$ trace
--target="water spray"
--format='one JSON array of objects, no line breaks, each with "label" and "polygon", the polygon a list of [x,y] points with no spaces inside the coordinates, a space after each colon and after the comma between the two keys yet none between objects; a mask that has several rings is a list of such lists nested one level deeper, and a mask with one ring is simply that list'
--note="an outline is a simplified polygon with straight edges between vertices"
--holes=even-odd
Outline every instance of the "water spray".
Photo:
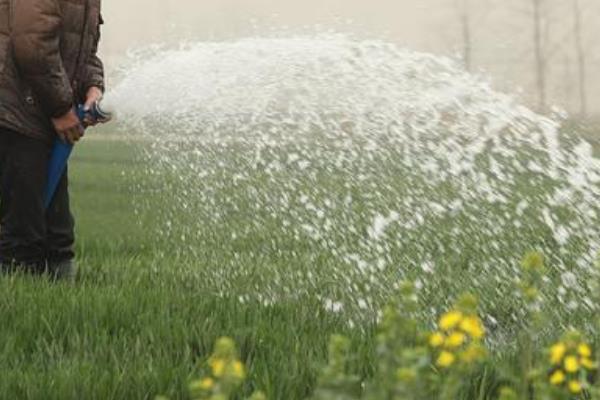
[{"label": "water spray", "polygon": [[[600,162],[589,143],[560,128],[561,118],[536,114],[511,95],[497,92],[485,78],[472,75],[452,59],[410,50],[379,40],[361,41],[335,34],[285,38],[251,38],[225,42],[198,42],[175,49],[159,49],[155,54],[141,53],[123,73],[111,93],[127,132],[144,138],[144,176],[137,181],[136,207],[156,221],[156,233],[165,244],[164,253],[185,259],[191,274],[202,274],[221,293],[235,293],[249,301],[274,302],[317,292],[328,310],[358,310],[352,317],[373,316],[387,301],[396,281],[418,279],[424,295],[434,299],[450,290],[463,291],[462,282],[483,295],[482,303],[513,294],[499,282],[511,282],[518,271],[513,260],[533,248],[545,252],[554,272],[567,282],[592,280],[591,269],[600,248]],[[585,284],[564,284],[559,293],[567,311],[588,306]],[[456,273],[459,279],[444,279],[448,273]],[[448,269],[448,265],[461,265],[460,271]],[[207,263],[219,268],[203,268],[207,256]],[[247,265],[261,265],[260,271]]]}]

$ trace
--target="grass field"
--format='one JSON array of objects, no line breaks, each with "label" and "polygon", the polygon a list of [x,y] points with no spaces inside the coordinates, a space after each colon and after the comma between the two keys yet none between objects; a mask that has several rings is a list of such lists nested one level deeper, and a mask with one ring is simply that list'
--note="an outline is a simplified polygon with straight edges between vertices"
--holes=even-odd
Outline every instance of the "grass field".
[{"label": "grass field", "polygon": [[368,360],[373,347],[364,335],[348,330],[344,320],[323,311],[318,302],[300,299],[267,307],[256,304],[240,304],[235,293],[217,295],[199,276],[188,273],[190,269],[219,268],[218,248],[191,264],[172,259],[167,263],[161,253],[168,249],[153,235],[155,226],[145,225],[136,219],[134,201],[139,200],[128,174],[123,176],[122,171],[142,170],[144,165],[135,162],[133,146],[118,142],[88,142],[79,148],[71,167],[72,200],[77,222],[80,280],[74,285],[49,283],[45,280],[26,277],[1,277],[0,282],[0,358],[1,362],[0,399],[141,399],[163,394],[179,399],[186,392],[188,379],[196,372],[199,361],[211,352],[214,341],[222,335],[230,335],[239,341],[244,357],[252,366],[252,383],[269,392],[272,398],[301,398],[309,393],[319,364],[325,360],[328,335],[337,332],[349,332],[355,339],[358,353]]},{"label": "grass field", "polygon": [[[320,367],[326,362],[329,337],[336,332],[347,335],[352,342],[353,356],[352,369],[363,377],[372,374],[375,361],[375,313],[368,309],[349,325],[347,313],[328,312],[323,306],[323,295],[338,291],[326,273],[313,290],[306,289],[270,303],[255,297],[240,300],[239,293],[246,287],[260,286],[266,280],[285,279],[285,273],[320,274],[337,262],[307,246],[281,250],[286,254],[275,253],[267,231],[252,241],[226,241],[230,227],[224,225],[218,233],[206,229],[202,246],[191,257],[183,255],[157,234],[163,221],[146,208],[141,212],[137,204],[161,197],[160,190],[141,192],[152,186],[152,182],[136,182],[150,166],[135,154],[143,144],[90,140],[80,146],[71,166],[71,189],[73,206],[77,219],[78,253],[81,275],[75,284],[52,284],[43,279],[18,276],[0,277],[0,399],[144,399],[163,394],[175,399],[186,397],[188,380],[197,375],[199,363],[209,355],[216,338],[225,335],[234,338],[249,369],[246,394],[259,387],[272,399],[301,399],[311,395]],[[465,281],[475,272],[464,270],[465,258],[448,261],[447,270],[439,270],[432,288],[446,283],[447,292],[431,292],[428,301],[441,307],[469,285]],[[513,325],[509,317],[514,306],[510,298],[483,299],[495,316]],[[248,273],[224,275],[232,281],[222,282],[217,271],[223,266],[243,266]],[[589,316],[583,311],[560,322],[586,328]],[[549,234],[541,233],[536,241],[521,243],[515,248],[525,248],[550,241]],[[483,282],[478,291],[492,290],[496,282]],[[510,357],[514,350],[508,346],[500,357]],[[522,254],[514,254],[516,264]]]}]

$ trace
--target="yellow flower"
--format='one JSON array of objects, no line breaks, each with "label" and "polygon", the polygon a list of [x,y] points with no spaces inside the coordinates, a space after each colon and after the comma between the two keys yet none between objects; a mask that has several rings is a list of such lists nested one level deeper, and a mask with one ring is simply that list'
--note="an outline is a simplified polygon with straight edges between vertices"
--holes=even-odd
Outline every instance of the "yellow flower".
[{"label": "yellow flower", "polygon": [[588,370],[592,370],[596,368],[596,365],[591,359],[587,358],[581,358],[580,360],[580,364],[585,368]]},{"label": "yellow flower", "polygon": [[522,263],[522,267],[527,271],[542,272],[544,269],[544,256],[540,253],[534,251],[529,253],[523,258]]},{"label": "yellow flower", "polygon": [[539,290],[535,287],[528,287],[524,289],[524,294],[527,300],[531,301],[535,301],[537,298],[539,294]]},{"label": "yellow flower", "polygon": [[582,386],[580,382],[575,380],[569,381],[568,386],[568,387],[571,393],[576,394],[578,394],[582,392]]},{"label": "yellow flower", "polygon": [[454,332],[446,339],[445,343],[446,347],[451,348],[456,348],[461,346],[465,342],[466,336],[464,333],[460,332]]},{"label": "yellow flower", "polygon": [[251,400],[267,400],[267,398],[266,396],[263,392],[257,391],[248,399]]},{"label": "yellow flower", "polygon": [[478,317],[474,316],[468,316],[463,319],[460,324],[460,328],[465,332],[475,339],[480,339],[484,336],[485,332],[484,328],[481,322]]},{"label": "yellow flower", "polygon": [[207,377],[207,378],[202,379],[199,384],[200,389],[205,390],[207,391],[212,389],[214,386],[214,380],[211,378]]},{"label": "yellow flower", "polygon": [[435,332],[429,336],[429,343],[431,347],[437,347],[441,346],[444,342],[445,338],[443,334],[439,332]]},{"label": "yellow flower", "polygon": [[482,360],[486,355],[486,350],[481,344],[477,343],[471,343],[465,350],[461,355],[461,359],[468,364]]},{"label": "yellow flower", "polygon": [[223,338],[218,339],[215,345],[215,349],[214,354],[218,357],[227,359],[231,359],[235,357],[236,350],[236,346],[234,341],[230,338],[226,337],[221,337]]},{"label": "yellow flower", "polygon": [[244,379],[245,377],[245,366],[239,361],[235,361],[232,366],[232,373],[234,377],[240,379]]},{"label": "yellow flower", "polygon": [[225,371],[226,363],[223,359],[217,358],[212,358],[209,362],[212,372],[215,377],[222,377]]},{"label": "yellow flower", "polygon": [[550,383],[553,385],[557,386],[563,384],[565,381],[566,377],[563,371],[561,370],[556,370],[550,377]]},{"label": "yellow flower", "polygon": [[502,387],[500,390],[500,395],[499,400],[517,400],[518,398],[516,392],[512,389],[508,387]]},{"label": "yellow flower", "polygon": [[590,346],[585,343],[581,343],[578,347],[578,354],[582,357],[586,358],[590,358],[592,353]]},{"label": "yellow flower", "polygon": [[439,326],[442,330],[449,330],[455,328],[459,324],[463,317],[462,313],[458,311],[450,311],[440,317]]},{"label": "yellow flower", "polygon": [[579,362],[575,356],[569,356],[565,358],[564,363],[564,367],[566,371],[570,373],[574,373],[578,371],[580,367],[580,366]]},{"label": "yellow flower", "polygon": [[550,350],[550,355],[551,363],[555,365],[556,365],[560,364],[565,354],[567,349],[565,344],[563,343],[558,343],[554,345],[553,345]]},{"label": "yellow flower", "polygon": [[455,355],[447,351],[442,351],[439,356],[436,362],[436,365],[442,368],[446,368],[450,366],[454,363],[456,358]]},{"label": "yellow flower", "polygon": [[415,381],[417,376],[416,372],[414,369],[410,368],[399,368],[396,373],[396,375],[397,379],[401,382],[407,383],[411,383]]}]

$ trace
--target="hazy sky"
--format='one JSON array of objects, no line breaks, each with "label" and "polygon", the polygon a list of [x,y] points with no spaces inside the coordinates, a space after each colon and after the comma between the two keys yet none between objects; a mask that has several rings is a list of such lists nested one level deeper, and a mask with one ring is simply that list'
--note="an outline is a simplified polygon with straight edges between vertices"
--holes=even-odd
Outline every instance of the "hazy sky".
[{"label": "hazy sky", "polygon": [[[359,37],[382,38],[413,49],[459,57],[463,46],[462,31],[457,4],[463,1],[469,2],[473,43],[473,69],[492,76],[498,88],[508,91],[523,90],[523,97],[533,100],[534,74],[532,13],[530,0],[230,0],[105,0],[103,5],[106,24],[104,28],[102,50],[109,68],[114,67],[127,49],[159,42],[173,43],[182,40],[220,40],[259,34],[270,31],[313,32],[317,29],[332,29],[351,32]],[[578,109],[577,67],[572,34],[572,0],[544,0],[547,4],[544,32],[545,46],[548,55],[549,91],[553,102],[571,109]],[[588,92],[590,106],[595,112],[600,113],[600,67],[600,47],[595,39],[600,33],[597,22],[600,17],[599,0],[579,0],[584,10],[584,43],[587,54]]]}]

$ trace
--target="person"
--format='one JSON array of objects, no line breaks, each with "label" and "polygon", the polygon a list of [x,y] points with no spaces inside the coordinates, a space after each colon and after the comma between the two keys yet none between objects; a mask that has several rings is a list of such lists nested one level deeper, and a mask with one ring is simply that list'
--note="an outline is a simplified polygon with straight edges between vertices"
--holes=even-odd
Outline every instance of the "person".
[{"label": "person", "polygon": [[59,279],[73,278],[76,273],[74,261],[74,220],[70,211],[67,172],[63,175],[51,204],[45,210],[43,198],[52,146],[57,137],[72,144],[76,143],[82,136],[86,125],[93,124],[93,121],[80,122],[74,108],[79,103],[88,108],[101,99],[104,89],[103,65],[97,54],[101,23],[101,0],[0,0],[0,265],[4,272],[18,269],[33,273],[48,274]]}]

